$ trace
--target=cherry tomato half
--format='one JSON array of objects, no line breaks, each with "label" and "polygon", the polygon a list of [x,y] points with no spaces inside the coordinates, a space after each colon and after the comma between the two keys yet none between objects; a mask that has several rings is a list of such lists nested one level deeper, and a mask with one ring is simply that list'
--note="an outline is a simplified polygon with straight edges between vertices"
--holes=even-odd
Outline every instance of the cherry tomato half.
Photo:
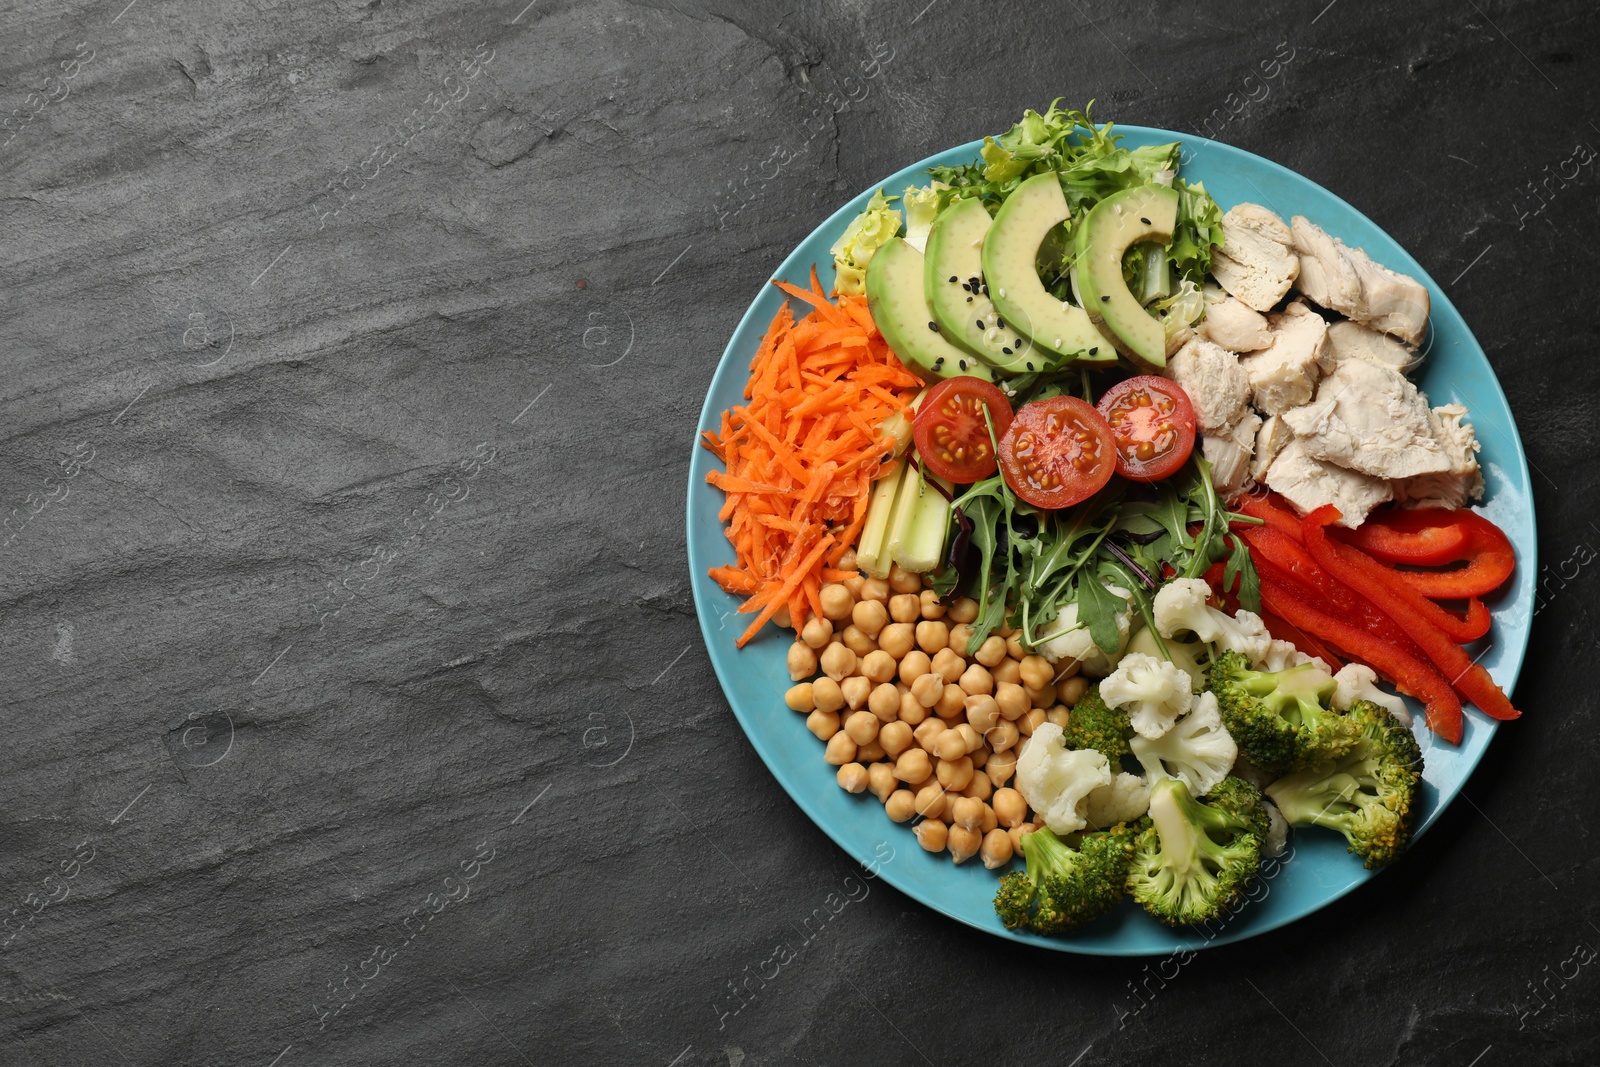
[{"label": "cherry tomato half", "polygon": [[1095,408],[1084,401],[1066,395],[1031,402],[1019,410],[1000,445],[1000,459],[1008,484],[1024,500],[1040,508],[1059,509],[1079,503],[1107,485],[1117,464],[1117,449],[1110,426]]},{"label": "cherry tomato half", "polygon": [[925,395],[914,420],[914,441],[920,461],[932,474],[958,484],[969,484],[992,475],[997,469],[996,458],[984,412],[986,407],[996,441],[1005,434],[1013,419],[1012,409],[1006,395],[993,384],[972,376],[955,376],[937,383]]},{"label": "cherry tomato half", "polygon": [[1192,404],[1183,389],[1175,383],[1159,376],[1139,376],[1117,383],[1105,392],[1096,408],[1108,423],[1116,443],[1116,472],[1129,480],[1148,482],[1164,479],[1180,469],[1193,451],[1195,438],[1195,419]]}]

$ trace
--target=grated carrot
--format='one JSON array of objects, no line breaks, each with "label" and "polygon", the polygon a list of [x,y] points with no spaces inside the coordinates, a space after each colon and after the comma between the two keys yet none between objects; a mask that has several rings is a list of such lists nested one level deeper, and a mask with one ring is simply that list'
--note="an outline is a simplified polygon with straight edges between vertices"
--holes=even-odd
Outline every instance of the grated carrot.
[{"label": "grated carrot", "polygon": [[710,574],[726,592],[749,596],[739,612],[760,612],[736,643],[743,648],[778,611],[786,608],[796,631],[820,611],[820,586],[855,574],[837,567],[865,521],[872,483],[893,442],[880,428],[889,415],[904,411],[923,384],[899,362],[877,332],[863,297],[845,296],[830,302],[812,269],[809,288],[774,280],[781,291],[810,307],[797,318],[788,301],[774,317],[750,363],[750,378],[743,395],[747,402],[724,412],[718,429],[702,433],[702,445],[724,462],[727,471],[710,471],[706,480],[728,494],[720,515],[736,554],[734,563],[711,569]]}]

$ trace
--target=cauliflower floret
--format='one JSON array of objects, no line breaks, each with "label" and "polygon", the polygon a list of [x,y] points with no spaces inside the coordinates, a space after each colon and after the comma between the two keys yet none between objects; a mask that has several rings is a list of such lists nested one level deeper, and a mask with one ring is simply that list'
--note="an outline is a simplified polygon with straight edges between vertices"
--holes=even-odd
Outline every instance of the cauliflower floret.
[{"label": "cauliflower floret", "polygon": [[1078,624],[1078,606],[1075,602],[1062,609],[1055,620],[1040,632],[1041,641],[1035,651],[1053,664],[1076,659],[1086,675],[1101,677],[1111,673],[1127,647],[1133,616],[1132,595],[1128,590],[1113,586],[1106,586],[1107,591],[1122,599],[1127,607],[1115,615],[1119,638],[1117,653],[1109,655],[1095,643],[1087,627]]},{"label": "cauliflower floret", "polygon": [[1185,672],[1190,678],[1192,692],[1197,694],[1206,688],[1207,670],[1202,664],[1211,654],[1203,642],[1183,642],[1171,639],[1159,639],[1152,628],[1141,626],[1130,640],[1125,654],[1140,653],[1160,659],[1169,660]]},{"label": "cauliflower floret", "polygon": [[1160,589],[1154,598],[1153,610],[1156,626],[1162,637],[1170,637],[1187,630],[1218,650],[1237,651],[1253,663],[1265,658],[1272,639],[1260,617],[1242,608],[1232,617],[1209,606],[1210,586],[1202,579],[1175,579]]},{"label": "cauliflower floret", "polygon": [[1325,661],[1318,657],[1311,656],[1299,650],[1290,642],[1272,639],[1261,659],[1252,664],[1257,671],[1277,672],[1308,663],[1314,664],[1324,673],[1332,673]]},{"label": "cauliflower floret", "polygon": [[1130,822],[1139,818],[1148,811],[1150,788],[1142,777],[1126,772],[1119,772],[1110,784],[1095,788],[1086,796],[1085,815],[1089,829],[1106,829],[1120,822]]},{"label": "cauliflower floret", "polygon": [[1268,817],[1268,829],[1263,842],[1263,857],[1278,857],[1285,851],[1289,827],[1287,821],[1275,804],[1268,802],[1263,805]]},{"label": "cauliflower floret", "polygon": [[1152,739],[1159,738],[1172,728],[1178,718],[1190,710],[1194,699],[1188,674],[1176,664],[1143,653],[1129,652],[1122,657],[1115,670],[1100,683],[1100,696],[1107,706],[1128,710],[1131,725],[1139,735]]},{"label": "cauliflower floret", "polygon": [[1082,830],[1088,823],[1081,808],[1088,794],[1097,787],[1111,785],[1113,778],[1107,757],[1096,749],[1069,750],[1065,747],[1062,728],[1046,721],[1037,726],[1020,753],[1016,768],[1016,788],[1034,811],[1040,815],[1052,832],[1062,835]]},{"label": "cauliflower floret", "polygon": [[1192,710],[1159,740],[1136,736],[1129,741],[1130,747],[1151,781],[1168,776],[1181,779],[1195,797],[1204,796],[1229,773],[1238,755],[1237,746],[1221,722],[1219,707],[1214,693],[1206,692],[1197,699]]},{"label": "cauliflower floret", "polygon": [[1409,727],[1412,722],[1411,713],[1400,696],[1388,693],[1377,686],[1377,676],[1374,670],[1366,665],[1352,662],[1347,664],[1333,675],[1336,685],[1332,706],[1337,710],[1343,711],[1359,700],[1366,700],[1385,708],[1402,724]]}]

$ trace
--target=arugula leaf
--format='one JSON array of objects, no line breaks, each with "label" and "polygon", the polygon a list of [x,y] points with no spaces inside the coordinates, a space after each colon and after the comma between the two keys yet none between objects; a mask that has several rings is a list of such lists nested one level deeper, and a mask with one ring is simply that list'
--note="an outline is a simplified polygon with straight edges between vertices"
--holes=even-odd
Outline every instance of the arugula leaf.
[{"label": "arugula leaf", "polygon": [[1120,647],[1121,637],[1116,618],[1117,614],[1126,608],[1126,603],[1102,584],[1098,571],[1085,571],[1080,573],[1076,585],[1078,612],[1077,617],[1080,624],[1087,627],[1096,645],[1109,655],[1115,655]]}]

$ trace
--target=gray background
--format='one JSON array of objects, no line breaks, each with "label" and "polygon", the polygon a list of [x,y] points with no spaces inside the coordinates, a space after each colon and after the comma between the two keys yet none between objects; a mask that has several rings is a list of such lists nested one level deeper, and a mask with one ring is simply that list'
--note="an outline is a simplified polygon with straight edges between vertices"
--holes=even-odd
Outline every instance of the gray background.
[{"label": "gray background", "polygon": [[[503,2],[13,2],[0,19],[0,183],[0,664],[7,729],[0,751],[0,1061],[6,1064],[629,1063],[656,1065],[1066,1063],[1596,1063],[1600,970],[1578,963],[1599,940],[1592,832],[1595,493],[1597,166],[1572,162],[1576,145],[1600,143],[1593,115],[1600,16],[1588,3],[1270,4],[800,4]],[[1059,93],[1109,119],[1212,134],[1301,171],[1372,215],[1443,282],[1497,366],[1534,465],[1546,594],[1517,699],[1526,710],[1407,863],[1311,919],[1154,975],[1149,963],[1038,953],[964,929],[876,882],[735,1015],[730,993],[853,869],[770,779],[727,711],[697,633],[684,557],[681,504],[695,418],[717,356],[748,300],[782,255],[850,193],[930,152],[995,131]],[[1265,83],[1256,72],[1285,46],[1294,57]]]}]

